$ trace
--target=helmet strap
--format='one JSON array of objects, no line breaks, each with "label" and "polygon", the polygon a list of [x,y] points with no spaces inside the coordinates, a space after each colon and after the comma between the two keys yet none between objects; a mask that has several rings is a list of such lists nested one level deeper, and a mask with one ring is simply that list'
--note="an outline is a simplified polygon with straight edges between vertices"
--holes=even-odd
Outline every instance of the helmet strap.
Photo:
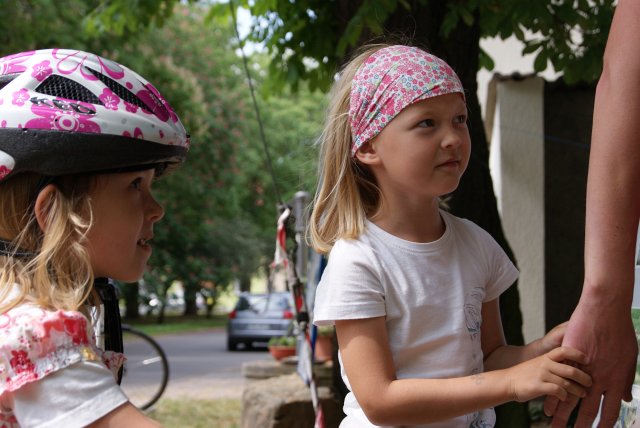
[{"label": "helmet strap", "polygon": [[[123,353],[123,346],[121,320],[120,315],[118,301],[118,293],[113,283],[107,278],[96,278],[94,281],[94,287],[101,299],[104,305],[104,322],[105,344],[105,350],[115,351],[113,352]],[[119,369],[118,376],[118,384],[120,384],[122,377],[122,368]]]}]

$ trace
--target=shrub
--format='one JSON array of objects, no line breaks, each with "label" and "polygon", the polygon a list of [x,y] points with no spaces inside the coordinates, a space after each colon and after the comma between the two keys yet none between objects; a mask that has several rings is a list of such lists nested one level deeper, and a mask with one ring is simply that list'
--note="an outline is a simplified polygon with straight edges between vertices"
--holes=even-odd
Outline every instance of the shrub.
[{"label": "shrub", "polygon": [[296,346],[297,340],[295,336],[276,336],[278,337],[273,337],[269,340],[268,345],[271,346],[291,346],[295,347]]}]

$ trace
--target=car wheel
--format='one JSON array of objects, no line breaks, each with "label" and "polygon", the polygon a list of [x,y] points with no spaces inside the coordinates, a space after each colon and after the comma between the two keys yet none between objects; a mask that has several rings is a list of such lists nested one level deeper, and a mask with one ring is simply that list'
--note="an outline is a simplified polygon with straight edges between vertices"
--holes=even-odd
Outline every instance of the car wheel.
[{"label": "car wheel", "polygon": [[229,351],[233,351],[237,350],[237,342],[231,339],[228,339],[227,342],[227,350]]}]

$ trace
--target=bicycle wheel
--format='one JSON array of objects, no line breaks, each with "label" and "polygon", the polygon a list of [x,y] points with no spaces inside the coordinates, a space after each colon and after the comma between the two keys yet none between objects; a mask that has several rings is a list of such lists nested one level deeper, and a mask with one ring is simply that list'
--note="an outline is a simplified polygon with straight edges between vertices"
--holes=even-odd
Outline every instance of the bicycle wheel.
[{"label": "bicycle wheel", "polygon": [[133,405],[142,410],[148,409],[160,398],[166,387],[168,381],[169,369],[167,357],[158,343],[151,337],[146,334],[127,325],[122,325],[124,352],[126,359],[124,366],[121,386]]}]

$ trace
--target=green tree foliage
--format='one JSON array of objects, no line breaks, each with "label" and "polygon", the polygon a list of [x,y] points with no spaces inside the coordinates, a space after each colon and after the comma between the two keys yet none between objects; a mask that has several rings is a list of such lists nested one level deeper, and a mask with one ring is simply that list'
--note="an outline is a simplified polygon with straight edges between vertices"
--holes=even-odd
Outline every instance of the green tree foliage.
[{"label": "green tree foliage", "polygon": [[[299,0],[295,1],[237,0],[233,3],[251,10],[253,21],[250,39],[264,44],[271,55],[270,71],[277,89],[286,83],[295,87],[300,81],[309,81],[312,88],[328,89],[334,73],[350,54],[351,50],[363,42],[378,36],[393,34],[411,39],[420,39],[420,32],[426,31],[423,27],[429,24],[430,40],[421,40],[435,49],[437,39],[449,39],[460,26],[476,29],[479,37],[500,37],[504,39],[514,34],[523,44],[523,54],[536,54],[535,71],[543,71],[549,62],[556,70],[562,71],[568,84],[583,81],[592,82],[600,75],[601,59],[614,8],[612,0],[560,0],[525,2],[517,0],[455,0],[444,2],[429,0]],[[439,22],[419,20],[421,11],[428,10],[432,15],[438,5],[442,10],[437,13],[442,18]],[[480,67],[493,69],[493,61],[486,52],[480,51]],[[406,21],[400,27],[396,18],[406,13],[414,17],[413,22]],[[211,9],[212,14],[224,14],[226,5],[219,5]],[[314,59],[316,67],[309,67],[309,59]]]},{"label": "green tree foliage", "polygon": [[[207,296],[218,294],[209,287],[224,287],[237,278],[246,286],[259,267],[266,265],[273,254],[277,205],[274,186],[278,188],[285,202],[299,189],[311,191],[314,181],[315,159],[313,139],[319,131],[323,102],[321,94],[310,95],[307,90],[294,94],[285,94],[265,100],[260,107],[267,138],[267,148],[273,161],[275,184],[270,175],[241,60],[235,52],[231,27],[207,25],[203,20],[204,15],[198,6],[183,7],[161,27],[154,27],[133,43],[126,44],[115,51],[122,62],[139,71],[160,87],[182,117],[194,143],[184,168],[159,183],[159,198],[166,204],[166,216],[156,229],[155,251],[146,283],[160,286],[156,291],[162,297],[173,281],[181,281],[185,288],[186,313],[195,313],[195,294],[205,287]],[[250,66],[259,86],[263,73],[264,58],[256,57]]]},{"label": "green tree foliage", "polygon": [[5,55],[37,48],[49,48],[63,46],[72,48],[85,47],[89,37],[83,32],[77,30],[82,28],[82,17],[97,6],[99,0],[67,0],[63,3],[55,0],[0,0],[0,8],[2,19],[0,19],[0,55]]},{"label": "green tree foliage", "polygon": [[[134,69],[158,87],[176,110],[190,133],[193,144],[184,166],[156,183],[156,195],[165,207],[165,216],[155,229],[154,253],[150,262],[152,268],[146,276],[146,285],[162,298],[173,281],[181,281],[186,288],[187,312],[195,311],[195,295],[205,287],[208,295],[214,296],[218,290],[211,287],[225,287],[234,279],[242,279],[244,283],[273,257],[277,205],[272,178],[269,174],[245,75],[229,23],[204,22],[205,11],[198,5],[175,5],[176,13],[157,18],[146,7],[155,2],[123,2],[126,11],[118,11],[117,3],[62,0],[54,2],[21,0],[2,1],[12,19],[1,20],[2,54],[47,47],[67,47],[88,50],[102,54]],[[312,191],[315,180],[315,149],[312,142],[319,132],[324,102],[322,94],[310,94],[303,88],[297,93],[287,93],[260,101],[268,148],[274,165],[276,185],[285,202],[298,190]],[[254,85],[261,86],[268,58],[253,56],[250,63]],[[130,21],[132,11],[148,13],[144,21]],[[71,9],[82,13],[65,13]]]}]

